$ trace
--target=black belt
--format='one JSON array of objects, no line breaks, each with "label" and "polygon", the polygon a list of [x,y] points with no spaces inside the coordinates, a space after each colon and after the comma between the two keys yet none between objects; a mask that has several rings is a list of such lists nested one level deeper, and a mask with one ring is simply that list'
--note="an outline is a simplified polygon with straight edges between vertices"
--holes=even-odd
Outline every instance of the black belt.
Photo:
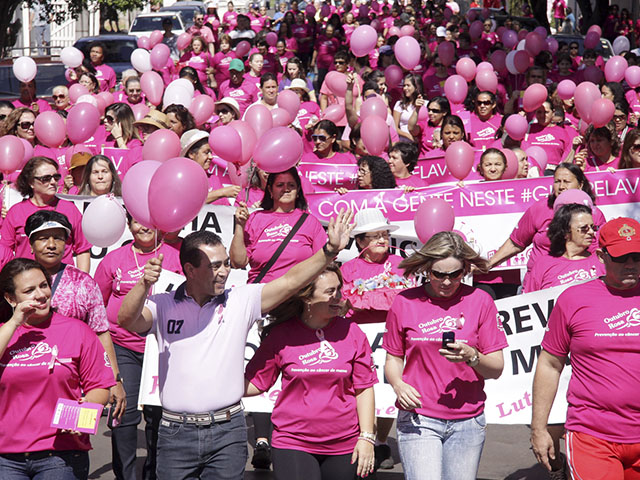
[{"label": "black belt", "polygon": [[58,456],[77,451],[64,451],[46,450],[44,451],[29,452],[19,453],[6,453],[0,454],[3,457],[9,460],[21,462],[25,462],[28,460],[35,461],[54,456]]},{"label": "black belt", "polygon": [[230,421],[232,415],[242,411],[242,405],[239,401],[238,403],[226,408],[216,411],[201,413],[181,413],[173,412],[163,409],[162,414],[162,418],[166,420],[181,423],[193,424],[206,426],[215,423],[220,423]]}]

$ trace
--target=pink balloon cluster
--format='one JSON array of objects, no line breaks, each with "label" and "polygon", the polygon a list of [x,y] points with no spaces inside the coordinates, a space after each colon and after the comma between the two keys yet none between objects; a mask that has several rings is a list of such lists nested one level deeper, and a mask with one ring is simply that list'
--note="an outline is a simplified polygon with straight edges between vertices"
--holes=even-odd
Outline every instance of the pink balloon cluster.
[{"label": "pink balloon cluster", "polygon": [[425,243],[435,234],[444,231],[452,231],[455,221],[455,215],[453,207],[443,199],[432,197],[424,200],[417,208],[414,218],[414,226],[418,237],[421,242]]}]

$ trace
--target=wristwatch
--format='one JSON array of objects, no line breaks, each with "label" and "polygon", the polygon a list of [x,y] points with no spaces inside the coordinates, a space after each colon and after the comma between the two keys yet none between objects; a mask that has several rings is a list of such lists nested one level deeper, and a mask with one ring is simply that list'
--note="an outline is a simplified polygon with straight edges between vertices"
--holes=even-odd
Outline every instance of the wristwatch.
[{"label": "wristwatch", "polygon": [[327,257],[331,258],[335,258],[338,256],[339,252],[335,253],[329,251],[328,247],[328,243],[326,243],[323,247],[323,252]]},{"label": "wristwatch", "polygon": [[474,354],[470,359],[465,362],[468,366],[473,367],[477,366],[479,364],[480,360],[479,354],[477,350],[477,349],[474,348]]},{"label": "wristwatch", "polygon": [[122,384],[124,384],[124,382],[123,378],[120,373],[117,373],[115,378],[116,380],[116,382],[118,382]]}]

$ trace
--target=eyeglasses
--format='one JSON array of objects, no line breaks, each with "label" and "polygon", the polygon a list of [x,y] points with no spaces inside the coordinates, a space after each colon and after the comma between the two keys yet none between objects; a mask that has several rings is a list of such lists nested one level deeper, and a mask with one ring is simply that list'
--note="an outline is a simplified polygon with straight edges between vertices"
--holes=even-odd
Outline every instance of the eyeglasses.
[{"label": "eyeglasses", "polygon": [[577,46],[570,46],[570,49],[573,50],[577,50],[580,48]]},{"label": "eyeglasses", "polygon": [[335,60],[334,63],[336,65],[342,65],[346,64],[346,61],[340,60]]},{"label": "eyeglasses", "polygon": [[640,253],[635,253],[637,252],[630,253],[620,256],[612,256],[609,252],[605,250],[605,251],[610,258],[612,262],[617,263],[623,264],[628,262],[629,258],[630,259],[634,262],[640,262]]},{"label": "eyeglasses", "polygon": [[328,138],[327,136],[318,134],[312,134],[311,137],[313,141],[325,142]]},{"label": "eyeglasses", "polygon": [[28,130],[32,127],[34,126],[34,122],[21,122],[18,124],[20,128],[24,130]]},{"label": "eyeglasses", "polygon": [[368,240],[381,240],[379,239],[389,240],[389,234],[388,230],[383,232],[379,232],[374,234],[368,234],[364,235],[364,238]]},{"label": "eyeglasses", "polygon": [[635,153],[639,153],[640,151],[640,144],[633,144],[632,146],[631,144],[630,151],[631,151]]},{"label": "eyeglasses", "polygon": [[493,103],[493,101],[489,100],[482,101],[478,100],[475,101],[476,105],[481,106],[491,106]]},{"label": "eyeglasses", "polygon": [[576,232],[577,231],[584,235],[588,233],[589,230],[592,230],[594,233],[598,231],[599,227],[597,225],[591,224],[589,225],[584,225],[576,228]]},{"label": "eyeglasses", "polygon": [[108,123],[113,123],[115,122],[115,118],[113,116],[107,115],[106,114],[104,121]]},{"label": "eyeglasses", "polygon": [[450,280],[454,280],[459,278],[460,277],[461,277],[464,272],[464,268],[463,268],[450,272],[440,272],[435,270],[431,270],[431,272],[430,272],[432,276],[439,280],[443,280],[447,278]]},{"label": "eyeglasses", "polygon": [[33,178],[44,184],[47,184],[51,182],[51,180],[55,180],[55,182],[59,182],[61,178],[61,174],[57,173],[52,175],[34,176]]},{"label": "eyeglasses", "polygon": [[443,110],[440,109],[428,108],[428,112],[433,113],[443,113]]},{"label": "eyeglasses", "polygon": [[55,100],[62,99],[66,98],[66,95],[62,94],[58,95],[52,95],[52,98]]}]

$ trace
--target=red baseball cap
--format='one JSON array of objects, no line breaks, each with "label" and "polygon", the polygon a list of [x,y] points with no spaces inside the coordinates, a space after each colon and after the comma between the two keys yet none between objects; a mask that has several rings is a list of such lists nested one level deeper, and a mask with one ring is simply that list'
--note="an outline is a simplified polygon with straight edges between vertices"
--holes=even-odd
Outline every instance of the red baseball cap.
[{"label": "red baseball cap", "polygon": [[609,254],[615,257],[623,256],[629,253],[640,253],[640,223],[634,219],[625,217],[621,217],[608,221],[599,231],[599,246],[606,249]]}]

